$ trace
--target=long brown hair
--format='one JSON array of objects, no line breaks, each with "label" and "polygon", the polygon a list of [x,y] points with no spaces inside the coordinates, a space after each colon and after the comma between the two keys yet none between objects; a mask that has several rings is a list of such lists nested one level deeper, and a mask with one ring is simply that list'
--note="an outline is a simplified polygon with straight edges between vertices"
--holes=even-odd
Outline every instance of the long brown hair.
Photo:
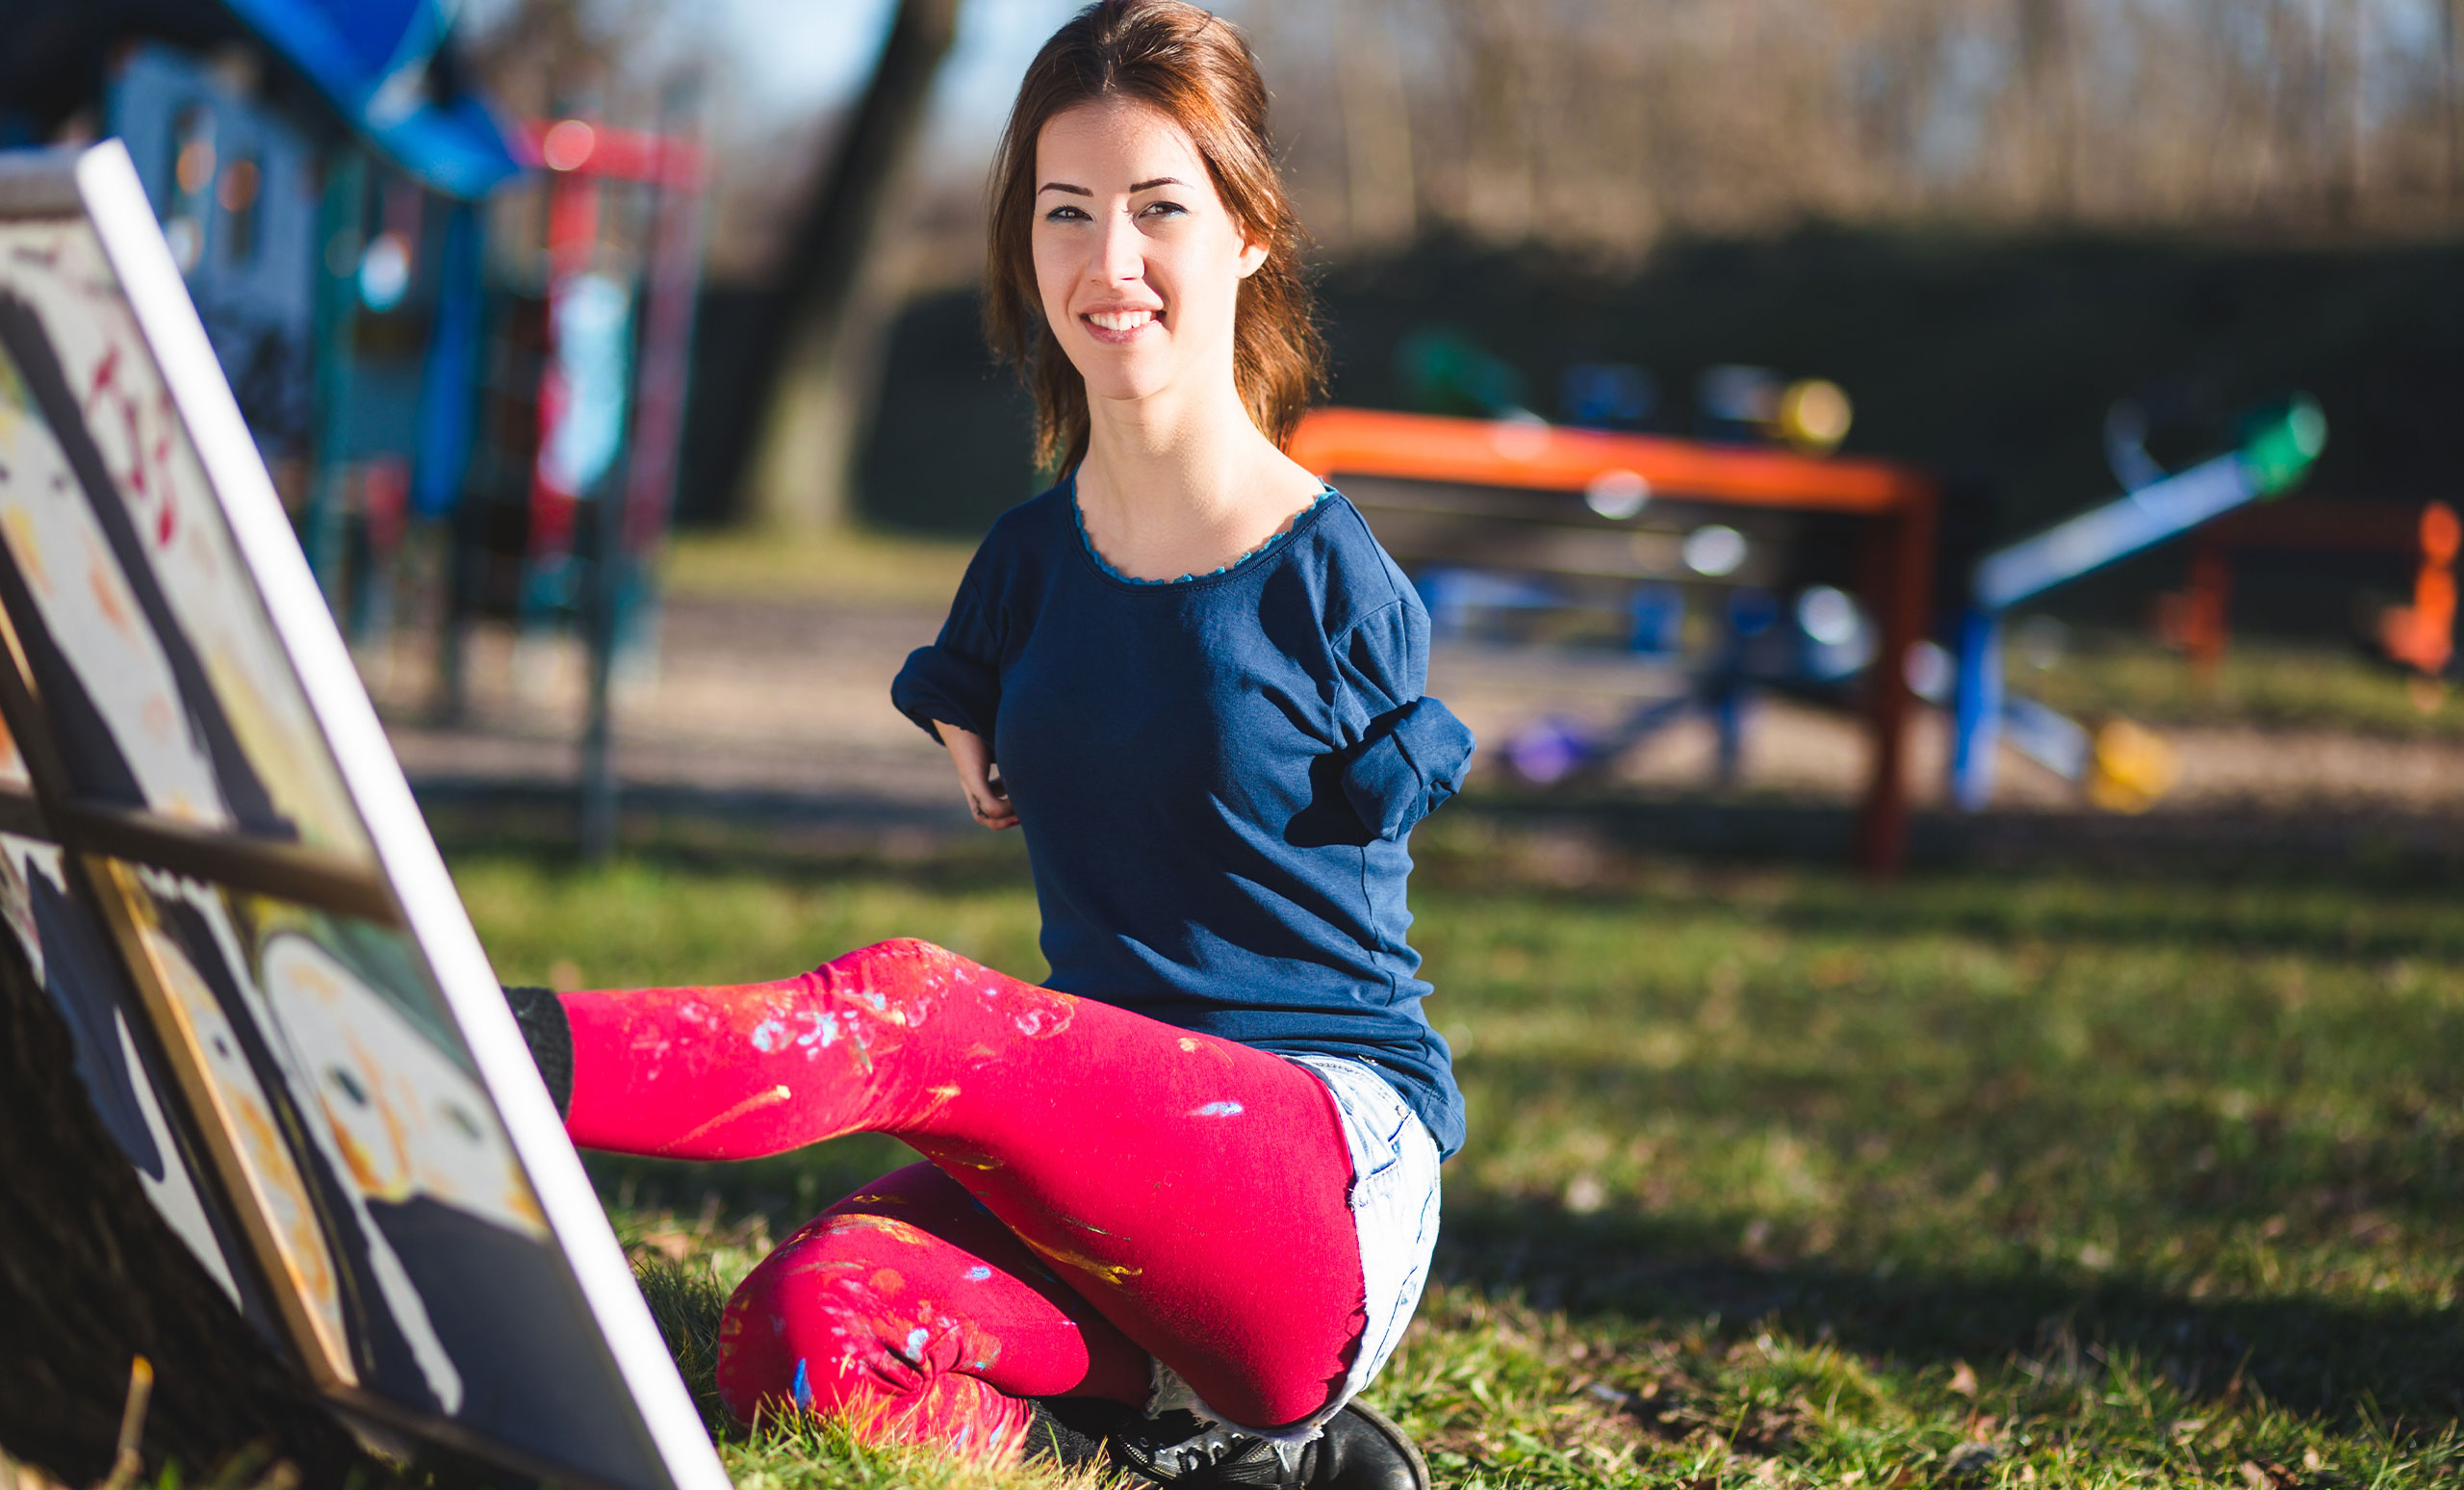
[{"label": "long brown hair", "polygon": [[1027,71],[994,160],[985,311],[988,337],[996,355],[1015,368],[1037,398],[1037,462],[1049,471],[1068,470],[1086,455],[1090,407],[1083,379],[1057,343],[1040,305],[1032,249],[1037,143],[1045,122],[1074,106],[1115,96],[1135,99],[1156,108],[1186,132],[1209,169],[1218,193],[1250,241],[1268,245],[1266,262],[1240,284],[1235,316],[1235,383],[1254,424],[1280,447],[1286,443],[1324,376],[1324,354],[1300,264],[1302,232],[1279,175],[1267,125],[1268,95],[1246,40],[1234,26],[1184,0],[1100,0],[1077,13],[1048,39]]}]

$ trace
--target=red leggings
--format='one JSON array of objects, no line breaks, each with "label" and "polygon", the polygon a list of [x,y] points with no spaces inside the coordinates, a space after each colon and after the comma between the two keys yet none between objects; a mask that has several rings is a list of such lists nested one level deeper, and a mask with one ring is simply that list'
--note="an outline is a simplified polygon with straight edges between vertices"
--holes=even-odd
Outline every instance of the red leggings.
[{"label": "red leggings", "polygon": [[1322,1409],[1340,1389],[1367,1319],[1357,1236],[1347,1203],[1351,1166],[1333,1097],[1309,1070],[1270,1054],[1020,982],[922,941],[900,939],[853,952],[798,978],[764,984],[564,994],[576,1052],[570,1136],[583,1147],[693,1160],[750,1159],[857,1132],[894,1134],[933,1161],[899,1170],[832,1206],[769,1255],[734,1293],[722,1324],[718,1389],[739,1419],[785,1403],[855,1422],[880,1439],[1004,1453],[1021,1438],[1031,1396],[1092,1396],[1143,1404],[1153,1357],[1172,1368],[1216,1410],[1253,1427],[1292,1425]]}]

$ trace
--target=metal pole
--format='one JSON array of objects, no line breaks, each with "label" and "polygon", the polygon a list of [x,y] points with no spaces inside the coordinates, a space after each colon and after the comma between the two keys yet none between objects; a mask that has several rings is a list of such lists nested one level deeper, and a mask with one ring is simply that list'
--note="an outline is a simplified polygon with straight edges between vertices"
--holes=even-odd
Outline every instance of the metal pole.
[{"label": "metal pole", "polygon": [[324,186],[320,208],[319,267],[312,372],[315,464],[303,525],[303,548],[329,607],[340,617],[344,579],[346,466],[344,427],[348,404],[368,169],[365,154],[348,143],[329,147],[324,158]]},{"label": "metal pole", "polygon": [[451,206],[443,249],[434,329],[423,372],[417,460],[414,467],[411,506],[421,544],[441,547],[441,594],[435,646],[437,696],[430,706],[439,714],[457,713],[462,692],[460,629],[467,618],[456,590],[460,582],[460,512],[476,422],[480,357],[483,349],[480,220],[475,204],[458,201]]},{"label": "metal pole", "polygon": [[579,843],[582,860],[591,864],[604,863],[612,855],[616,843],[619,789],[612,759],[612,713],[611,683],[619,593],[624,584],[622,552],[623,510],[615,481],[607,480],[592,498],[594,552],[591,557],[587,617],[588,711],[582,745]]},{"label": "metal pole", "polygon": [[2000,613],[1973,607],[1962,614],[1954,710],[1955,738],[1952,759],[1952,784],[1955,802],[1964,810],[1977,810],[1989,803],[1993,793],[1995,767],[2003,717],[2003,684]]},{"label": "metal pole", "polygon": [[1930,624],[1938,491],[1929,486],[1910,496],[1877,541],[1878,578],[1867,602],[1880,623],[1881,644],[1865,677],[1872,746],[1871,774],[1856,825],[1855,857],[1861,870],[1879,876],[1895,875],[1904,864],[1908,843],[1907,731],[1912,696],[1906,674],[1911,652],[1926,635]]}]

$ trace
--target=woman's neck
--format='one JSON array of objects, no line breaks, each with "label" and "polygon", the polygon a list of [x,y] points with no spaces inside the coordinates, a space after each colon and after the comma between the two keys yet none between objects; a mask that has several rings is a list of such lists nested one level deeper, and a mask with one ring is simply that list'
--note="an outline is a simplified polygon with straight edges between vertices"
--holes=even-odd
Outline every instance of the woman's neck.
[{"label": "woman's neck", "polygon": [[1089,450],[1076,472],[1076,496],[1090,538],[1107,562],[1134,578],[1167,579],[1220,568],[1270,539],[1311,502],[1322,485],[1258,430],[1229,381],[1200,397],[1174,397],[1171,389],[1136,400],[1091,400]]}]

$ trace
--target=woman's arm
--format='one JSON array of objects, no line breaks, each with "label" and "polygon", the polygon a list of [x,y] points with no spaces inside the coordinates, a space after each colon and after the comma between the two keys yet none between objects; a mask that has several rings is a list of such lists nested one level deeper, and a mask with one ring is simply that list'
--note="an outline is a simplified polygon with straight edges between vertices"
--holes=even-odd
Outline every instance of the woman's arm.
[{"label": "woman's arm", "polygon": [[993,830],[1013,828],[1018,825],[1018,817],[994,771],[990,749],[981,736],[938,719],[935,726],[954,763],[972,814],[981,825]]},{"label": "woman's arm", "polygon": [[1438,699],[1425,695],[1429,623],[1418,604],[1399,600],[1369,616],[1334,643],[1337,665],[1348,685],[1344,705],[1351,716],[1340,723],[1358,732],[1345,765],[1341,787],[1364,825],[1376,837],[1395,842],[1460,788],[1476,744],[1471,732]]}]

